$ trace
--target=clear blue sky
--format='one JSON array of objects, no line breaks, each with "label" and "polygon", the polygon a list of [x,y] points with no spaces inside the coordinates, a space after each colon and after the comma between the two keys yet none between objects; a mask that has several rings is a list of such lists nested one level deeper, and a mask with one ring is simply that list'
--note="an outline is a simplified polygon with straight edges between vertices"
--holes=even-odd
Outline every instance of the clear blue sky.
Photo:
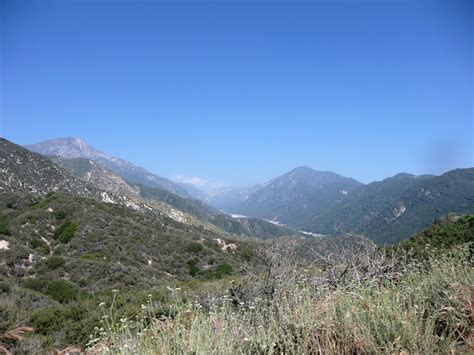
[{"label": "clear blue sky", "polygon": [[51,138],[70,136],[80,137],[101,150],[132,161],[166,177],[185,175],[239,184],[264,181],[300,165],[308,165],[319,170],[329,170],[367,182],[405,171],[413,173],[439,173],[457,167],[473,166],[473,1],[467,1],[254,1],[139,1],[3,1],[1,5],[1,102],[0,135],[20,144],[32,143]]}]

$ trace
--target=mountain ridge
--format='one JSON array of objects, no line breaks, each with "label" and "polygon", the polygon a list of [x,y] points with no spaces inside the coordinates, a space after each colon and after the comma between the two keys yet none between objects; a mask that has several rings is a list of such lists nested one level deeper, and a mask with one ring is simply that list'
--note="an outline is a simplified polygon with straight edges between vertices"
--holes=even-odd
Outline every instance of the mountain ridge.
[{"label": "mountain ridge", "polygon": [[57,156],[68,159],[75,158],[84,158],[96,161],[105,168],[114,172],[131,182],[138,183],[153,187],[159,187],[177,194],[183,197],[191,197],[189,193],[184,189],[170,180],[155,174],[142,167],[136,165],[126,160],[109,155],[98,150],[79,138],[73,137],[68,137],[64,138],[59,138],[48,140],[33,144],[25,145],[26,149],[48,156]]},{"label": "mountain ridge", "polygon": [[330,205],[337,203],[340,199],[345,199],[347,194],[352,193],[363,185],[354,179],[345,177],[335,173],[326,171],[318,171],[306,166],[300,166],[285,174],[271,180],[236,207],[231,212],[254,217],[277,221],[284,224],[290,223],[298,227],[303,226],[305,219]]},{"label": "mountain ridge", "polygon": [[[143,206],[164,214],[173,219],[185,224],[200,226],[224,234],[232,234],[264,239],[299,234],[294,231],[280,226],[276,226],[267,221],[249,218],[234,218],[211,207],[199,200],[191,198],[185,198],[166,190],[126,181],[118,175],[101,166],[99,162],[83,158],[74,158],[68,159],[55,156],[49,157],[73,176],[86,183],[90,183],[98,188],[122,197],[126,205]],[[44,156],[39,156],[44,160]]]},{"label": "mountain ridge", "polygon": [[[352,178],[328,171],[317,171],[306,165],[299,166],[280,176],[274,178],[263,184],[246,187],[224,187],[212,192],[203,192],[196,187],[167,181],[163,187],[162,180],[158,183],[149,177],[150,172],[118,158],[112,157],[97,150],[78,138],[68,138],[52,140],[35,145],[32,149],[50,154],[57,153],[66,156],[87,156],[106,170],[112,171],[128,181],[146,187],[163,189],[188,200],[185,202],[157,191],[146,193],[154,198],[165,199],[193,213],[194,217],[202,219],[215,225],[219,224],[228,230],[241,231],[242,224],[261,223],[250,219],[255,218],[269,221],[273,224],[319,234],[327,234],[362,233],[378,243],[396,243],[401,239],[425,227],[434,219],[448,213],[474,213],[473,191],[469,169],[457,169],[458,173],[448,172],[439,176],[429,175],[416,175],[403,172],[379,181],[363,184]],[[229,216],[215,214],[214,208],[235,216],[239,215],[248,217],[231,220]],[[191,201],[194,197],[213,206],[213,208]],[[430,196],[423,194],[427,191],[436,193]],[[177,193],[175,188],[181,189],[184,193]],[[48,147],[49,142],[53,142],[53,147]],[[455,176],[454,180],[449,180],[449,176]],[[235,224],[240,221],[240,228]],[[446,194],[452,194],[452,199]],[[174,186],[167,186],[168,182]],[[269,230],[266,226],[263,230]]]}]

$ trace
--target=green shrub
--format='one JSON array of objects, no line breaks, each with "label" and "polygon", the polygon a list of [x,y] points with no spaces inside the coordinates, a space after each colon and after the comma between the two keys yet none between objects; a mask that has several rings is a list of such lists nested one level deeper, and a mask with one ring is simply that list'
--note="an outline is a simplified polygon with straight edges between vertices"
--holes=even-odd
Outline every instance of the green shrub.
[{"label": "green shrub", "polygon": [[459,217],[449,215],[435,221],[434,225],[422,232],[418,233],[407,240],[394,247],[387,249],[399,248],[411,251],[415,257],[421,260],[428,260],[434,252],[439,255],[443,254],[450,250],[455,246],[468,243],[474,243],[474,216]]},{"label": "green shrub", "polygon": [[38,250],[42,253],[44,254],[48,254],[50,250],[49,246],[42,240],[38,238],[31,238],[29,242],[29,246],[34,249]]},{"label": "green shrub", "polygon": [[89,252],[80,256],[80,259],[91,261],[101,261],[101,257],[95,253]]},{"label": "green shrub", "polygon": [[221,278],[227,275],[233,274],[232,273],[232,269],[231,265],[227,263],[223,263],[223,264],[217,266],[215,271],[214,274],[216,278]]},{"label": "green shrub", "polygon": [[8,237],[11,233],[10,234],[9,224],[6,218],[3,214],[0,214],[0,234],[7,235]]},{"label": "green shrub", "polygon": [[77,229],[77,224],[72,221],[66,221],[60,226],[54,234],[54,239],[56,239],[62,242],[63,243],[67,243],[73,238],[75,233]]},{"label": "green shrub", "polygon": [[27,278],[22,282],[22,286],[29,289],[39,292],[43,292],[49,282],[46,279],[42,278]]},{"label": "green shrub", "polygon": [[41,209],[46,206],[51,202],[57,198],[57,196],[53,193],[55,192],[50,192],[52,193],[48,193],[46,198],[42,200],[39,201],[33,205],[33,209]]},{"label": "green shrub", "polygon": [[195,260],[191,260],[187,262],[189,273],[191,276],[195,277],[200,271],[199,266],[198,268],[197,264]]},{"label": "green shrub", "polygon": [[187,251],[193,253],[198,253],[202,251],[203,250],[203,246],[200,243],[196,242],[190,242],[187,247]]},{"label": "green shrub", "polygon": [[56,219],[61,220],[65,219],[67,215],[66,211],[62,210],[57,210],[55,213],[55,215]]},{"label": "green shrub", "polygon": [[63,313],[59,307],[46,307],[33,311],[31,317],[31,322],[34,327],[39,334],[46,335],[56,332],[61,330],[62,326],[68,320],[63,318]]},{"label": "green shrub", "polygon": [[44,261],[44,265],[46,266],[47,270],[47,271],[51,271],[63,266],[65,263],[65,259],[59,256],[51,256]]},{"label": "green shrub", "polygon": [[29,242],[29,246],[34,249],[35,249],[44,245],[45,243],[41,240],[37,238],[31,238]]},{"label": "green shrub", "polygon": [[49,283],[45,292],[46,295],[57,301],[61,303],[66,303],[71,301],[75,299],[78,291],[76,286],[71,283],[64,280],[54,280]]},{"label": "green shrub", "polygon": [[3,293],[9,293],[10,291],[10,284],[6,281],[0,281],[0,294]]},{"label": "green shrub", "polygon": [[255,256],[255,252],[253,248],[246,246],[248,247],[244,247],[241,252],[241,256],[243,260],[249,261]]},{"label": "green shrub", "polygon": [[202,276],[202,278],[207,280],[220,279],[228,275],[232,274],[233,270],[231,265],[227,263],[223,263],[223,264],[218,265],[214,268],[209,268],[200,272]]}]

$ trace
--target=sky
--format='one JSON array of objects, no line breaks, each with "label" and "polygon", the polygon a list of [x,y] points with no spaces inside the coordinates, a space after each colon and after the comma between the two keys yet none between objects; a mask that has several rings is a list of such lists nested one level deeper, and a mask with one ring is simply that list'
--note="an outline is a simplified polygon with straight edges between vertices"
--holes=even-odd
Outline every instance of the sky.
[{"label": "sky", "polygon": [[474,2],[450,0],[310,1],[112,1],[108,0],[24,1],[0,0],[0,56],[0,135],[21,145],[59,137],[79,137],[98,149],[133,162],[163,176],[192,181],[198,185],[210,182],[241,185],[265,181],[301,165],[352,177],[366,183],[402,172],[439,174],[455,168],[473,166],[473,50]]}]

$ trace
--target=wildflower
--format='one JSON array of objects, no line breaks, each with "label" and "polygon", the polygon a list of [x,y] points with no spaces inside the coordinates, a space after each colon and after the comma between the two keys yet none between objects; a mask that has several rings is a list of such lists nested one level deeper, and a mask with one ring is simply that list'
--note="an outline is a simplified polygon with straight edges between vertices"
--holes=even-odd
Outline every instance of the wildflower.
[{"label": "wildflower", "polygon": [[99,305],[99,307],[103,307],[107,304],[104,302],[100,302]]},{"label": "wildflower", "polygon": [[113,289],[112,292],[115,294],[119,292],[117,289]]},{"label": "wildflower", "polygon": [[246,342],[248,342],[250,339],[246,337],[245,337],[242,339]]},{"label": "wildflower", "polygon": [[141,304],[141,309],[144,309],[142,310],[146,309],[146,306],[144,304]]}]

